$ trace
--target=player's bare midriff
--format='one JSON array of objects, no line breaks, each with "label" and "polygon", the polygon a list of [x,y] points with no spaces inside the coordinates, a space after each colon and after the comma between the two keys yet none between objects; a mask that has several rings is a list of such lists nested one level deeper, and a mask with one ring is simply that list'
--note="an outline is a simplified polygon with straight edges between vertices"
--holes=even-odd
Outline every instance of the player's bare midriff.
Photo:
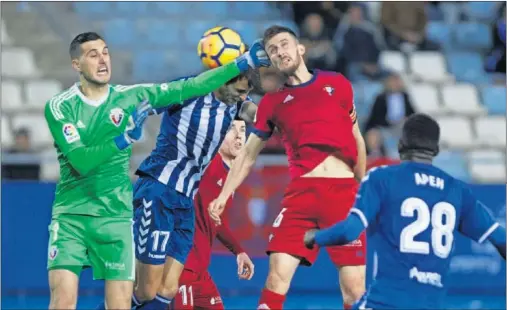
[{"label": "player's bare midriff", "polygon": [[354,174],[351,168],[342,160],[333,155],[329,155],[319,164],[313,169],[309,172],[303,175],[302,177],[313,178],[353,178]]}]

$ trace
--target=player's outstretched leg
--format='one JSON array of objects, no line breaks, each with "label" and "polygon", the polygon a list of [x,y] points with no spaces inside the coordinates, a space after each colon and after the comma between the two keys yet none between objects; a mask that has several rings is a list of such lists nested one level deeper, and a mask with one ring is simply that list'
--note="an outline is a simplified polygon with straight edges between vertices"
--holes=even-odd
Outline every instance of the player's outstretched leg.
[{"label": "player's outstretched leg", "polygon": [[271,253],[269,260],[269,270],[268,275],[264,289],[262,291],[260,299],[258,309],[282,309],[285,298],[290,286],[291,281],[296,270],[300,263],[300,258],[284,253]]},{"label": "player's outstretched leg", "polygon": [[358,266],[342,266],[338,267],[339,277],[339,281],[343,299],[344,309],[351,309],[352,305],[358,301],[363,295],[365,291],[365,265],[360,265]]},{"label": "player's outstretched leg", "polygon": [[[77,274],[71,271],[63,269],[58,269],[54,270],[49,270],[50,302],[49,309],[76,309],[78,289],[79,278]],[[79,267],[79,271],[82,269]]]}]

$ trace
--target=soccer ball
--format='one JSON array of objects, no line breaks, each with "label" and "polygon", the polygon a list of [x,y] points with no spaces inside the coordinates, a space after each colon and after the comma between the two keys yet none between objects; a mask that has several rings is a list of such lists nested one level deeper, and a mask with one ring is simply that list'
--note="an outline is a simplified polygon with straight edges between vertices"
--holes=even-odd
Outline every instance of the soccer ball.
[{"label": "soccer ball", "polygon": [[200,58],[204,66],[211,69],[224,65],[232,61],[245,52],[246,47],[238,33],[229,28],[218,26],[220,27],[215,27],[205,32],[198,44],[197,51]]}]

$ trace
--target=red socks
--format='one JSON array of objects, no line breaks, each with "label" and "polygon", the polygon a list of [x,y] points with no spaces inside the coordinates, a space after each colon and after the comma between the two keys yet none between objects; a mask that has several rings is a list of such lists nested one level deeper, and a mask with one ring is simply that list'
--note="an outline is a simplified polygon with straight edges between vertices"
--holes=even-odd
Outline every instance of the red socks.
[{"label": "red socks", "polygon": [[348,310],[348,309],[352,309],[352,305],[346,304],[344,302],[343,307],[343,309]]},{"label": "red socks", "polygon": [[283,304],[285,300],[285,295],[281,295],[264,288],[262,291],[261,296],[259,301],[258,310],[268,310],[266,309],[276,310],[283,309]]}]

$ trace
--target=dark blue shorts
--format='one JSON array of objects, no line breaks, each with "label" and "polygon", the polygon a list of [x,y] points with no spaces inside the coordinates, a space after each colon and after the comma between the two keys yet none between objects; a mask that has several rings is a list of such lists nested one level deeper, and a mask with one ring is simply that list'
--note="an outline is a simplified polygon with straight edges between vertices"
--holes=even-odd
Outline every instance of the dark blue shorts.
[{"label": "dark blue shorts", "polygon": [[141,177],[136,183],[134,187],[134,237],[136,258],[143,263],[153,265],[157,265],[164,264],[167,256],[171,257],[184,264],[191,248],[193,243],[194,225],[194,208],[192,199],[184,195],[149,177]]}]

